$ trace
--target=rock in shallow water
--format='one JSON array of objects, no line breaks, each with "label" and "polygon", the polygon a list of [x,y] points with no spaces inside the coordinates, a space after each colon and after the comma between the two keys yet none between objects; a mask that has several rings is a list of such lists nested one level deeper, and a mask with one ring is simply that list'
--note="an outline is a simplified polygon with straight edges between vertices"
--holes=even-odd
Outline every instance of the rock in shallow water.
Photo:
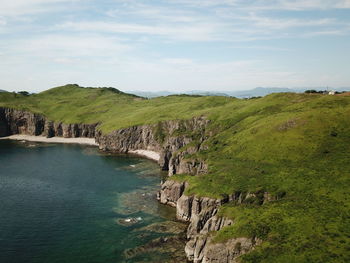
[{"label": "rock in shallow water", "polygon": [[141,229],[136,229],[136,231],[147,231],[159,233],[163,233],[178,234],[184,233],[186,231],[187,225],[183,223],[171,221],[166,221],[162,222],[154,223],[145,227],[139,228]]},{"label": "rock in shallow water", "polygon": [[187,260],[183,250],[183,246],[185,239],[183,235],[182,236],[176,235],[177,236],[164,237],[160,237],[152,240],[145,245],[130,249],[124,250],[124,257],[128,260],[133,259],[133,262],[148,262],[152,263],[156,262],[169,263],[180,263],[187,262]]},{"label": "rock in shallow water", "polygon": [[134,225],[142,221],[142,218],[140,217],[132,217],[128,218],[120,218],[115,221],[120,225],[127,226],[129,226]]}]

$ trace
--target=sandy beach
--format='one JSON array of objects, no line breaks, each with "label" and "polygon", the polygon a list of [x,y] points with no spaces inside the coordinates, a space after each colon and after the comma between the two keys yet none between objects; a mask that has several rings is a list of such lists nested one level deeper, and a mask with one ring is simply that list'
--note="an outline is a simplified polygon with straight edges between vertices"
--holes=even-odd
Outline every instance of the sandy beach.
[{"label": "sandy beach", "polygon": [[7,139],[14,140],[38,142],[53,143],[59,143],[78,144],[82,144],[87,145],[98,146],[98,144],[96,143],[94,138],[71,138],[55,137],[47,138],[43,136],[39,136],[21,135],[10,135],[12,136],[2,137],[0,139],[2,140]]},{"label": "sandy beach", "polygon": [[[95,146],[99,145],[96,143],[94,138],[73,138],[53,137],[49,138],[42,136],[19,135],[10,135],[12,136],[2,137],[1,136],[0,140],[7,140],[5,139],[24,141],[38,142],[53,143],[58,143],[79,144]],[[129,153],[145,157],[147,158],[158,162],[160,158],[160,157],[159,153],[153,151],[145,150],[130,150]]]},{"label": "sandy beach", "polygon": [[128,152],[132,154],[135,154],[146,157],[146,158],[151,159],[158,162],[160,158],[160,154],[156,152],[147,150],[129,150]]}]

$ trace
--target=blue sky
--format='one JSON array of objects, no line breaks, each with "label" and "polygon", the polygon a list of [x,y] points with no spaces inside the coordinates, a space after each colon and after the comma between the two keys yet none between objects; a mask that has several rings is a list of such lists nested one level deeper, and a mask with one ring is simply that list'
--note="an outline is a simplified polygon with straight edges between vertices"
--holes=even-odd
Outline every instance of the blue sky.
[{"label": "blue sky", "polygon": [[166,90],[179,92],[189,90],[228,91],[265,87],[339,87],[350,86],[350,0],[160,0],[154,1],[120,0],[0,0],[0,88],[12,91],[26,90],[36,92],[68,83],[77,83],[84,86],[112,86],[125,91],[135,90],[152,91]]}]

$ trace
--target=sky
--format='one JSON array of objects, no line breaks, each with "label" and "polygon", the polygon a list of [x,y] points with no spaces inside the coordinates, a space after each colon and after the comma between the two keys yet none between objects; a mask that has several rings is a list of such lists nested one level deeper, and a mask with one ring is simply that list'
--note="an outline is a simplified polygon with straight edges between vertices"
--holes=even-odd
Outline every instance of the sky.
[{"label": "sky", "polygon": [[216,91],[230,91],[250,89],[257,87],[350,87],[350,0],[151,0],[147,1],[139,0],[0,0],[0,89],[11,91],[27,90],[33,93],[69,83],[76,83],[82,86],[114,87],[124,91],[157,91],[164,90],[179,92],[195,90]]}]

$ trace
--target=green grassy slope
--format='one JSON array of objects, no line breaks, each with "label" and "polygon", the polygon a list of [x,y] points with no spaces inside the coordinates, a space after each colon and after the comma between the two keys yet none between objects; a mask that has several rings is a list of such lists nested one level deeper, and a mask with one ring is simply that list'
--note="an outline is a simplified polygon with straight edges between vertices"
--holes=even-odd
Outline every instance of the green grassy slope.
[{"label": "green grassy slope", "polygon": [[153,123],[163,120],[176,119],[186,119],[203,114],[207,114],[214,108],[234,100],[226,97],[214,97],[216,98],[183,95],[181,96],[172,96],[157,98],[149,100],[129,94],[124,93],[108,88],[83,88],[76,85],[66,85],[66,86],[54,88],[35,95],[27,96],[12,93],[0,94],[0,106],[29,110],[34,112],[43,114],[53,121],[62,121],[66,123],[101,123],[101,130],[106,133],[110,132],[113,130],[134,125]]},{"label": "green grassy slope", "polygon": [[236,224],[219,232],[215,238],[219,242],[235,236],[257,236],[265,241],[261,247],[243,258],[245,262],[350,262],[350,122],[350,98],[318,95],[294,94],[273,94],[262,99],[248,102],[242,107],[231,114],[229,118],[217,119],[216,126],[221,124],[222,130],[212,139],[207,155],[210,165],[210,174],[200,177],[189,177],[190,186],[189,193],[218,196],[236,191],[267,191],[276,196],[284,196],[280,200],[261,205],[253,203],[239,206],[227,205],[221,209],[220,214],[233,218]]},{"label": "green grassy slope", "polygon": [[188,181],[190,186],[186,193],[205,196],[218,197],[238,191],[247,192],[268,192],[280,200],[260,205],[253,199],[247,204],[236,206],[232,204],[223,206],[219,214],[234,218],[235,224],[222,230],[215,234],[215,240],[219,242],[235,236],[255,236],[265,241],[262,245],[251,253],[242,257],[244,262],[350,262],[350,102],[350,97],[292,93],[274,94],[259,99],[241,100],[223,97],[171,96],[147,100],[108,89],[85,89],[72,84],[27,97],[10,93],[0,94],[0,106],[15,107],[41,113],[55,121],[91,123],[100,122],[102,131],[106,133],[118,128],[173,119],[185,119],[195,116],[204,115],[212,121],[208,131],[213,134],[208,141],[208,149],[188,157],[204,159],[209,163],[209,174],[199,176],[177,175],[175,179]]}]

